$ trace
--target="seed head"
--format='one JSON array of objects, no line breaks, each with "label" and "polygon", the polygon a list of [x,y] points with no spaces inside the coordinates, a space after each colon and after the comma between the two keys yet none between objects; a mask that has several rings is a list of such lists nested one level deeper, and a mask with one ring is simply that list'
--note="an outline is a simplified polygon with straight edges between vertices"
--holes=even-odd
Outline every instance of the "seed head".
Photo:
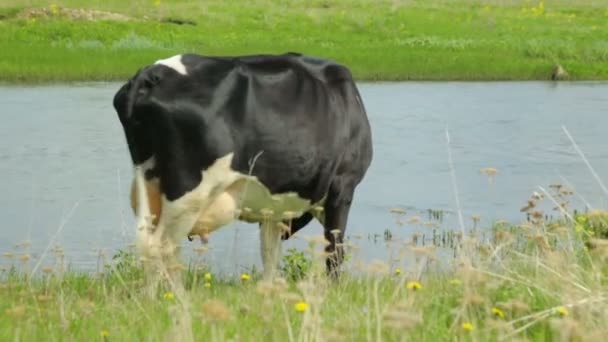
[{"label": "seed head", "polygon": [[24,256],[23,254],[20,258],[20,259],[23,263],[27,263],[30,259],[30,255],[26,254]]},{"label": "seed head", "polygon": [[413,224],[421,221],[421,218],[418,216],[414,216],[410,218],[407,222],[411,224]]},{"label": "seed head", "polygon": [[299,213],[292,211],[287,211],[283,212],[283,219],[286,220],[291,220],[300,216]]},{"label": "seed head", "polygon": [[14,307],[6,310],[6,314],[14,318],[18,318],[23,317],[26,312],[26,307],[22,305]]},{"label": "seed head", "polygon": [[493,176],[497,174],[498,172],[498,170],[496,168],[492,167],[485,167],[487,168],[482,168],[480,171],[481,173],[489,176]]},{"label": "seed head", "polygon": [[484,297],[481,296],[477,294],[471,294],[463,298],[463,303],[465,304],[476,305],[480,305],[484,304],[485,300]]},{"label": "seed head", "polygon": [[417,313],[411,312],[407,307],[403,307],[395,306],[385,313],[383,318],[386,322],[387,326],[394,329],[403,330],[408,330],[413,328],[417,325],[423,322],[421,315]]},{"label": "seed head", "polygon": [[218,300],[214,299],[203,304],[202,310],[205,316],[209,321],[213,321],[217,322],[229,320],[231,315],[230,311],[223,302]]}]

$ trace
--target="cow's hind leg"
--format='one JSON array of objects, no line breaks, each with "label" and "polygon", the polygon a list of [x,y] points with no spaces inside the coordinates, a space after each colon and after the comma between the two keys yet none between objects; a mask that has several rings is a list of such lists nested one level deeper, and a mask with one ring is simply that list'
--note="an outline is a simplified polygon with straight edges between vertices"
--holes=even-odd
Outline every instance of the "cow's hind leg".
[{"label": "cow's hind leg", "polygon": [[283,222],[288,228],[288,230],[283,232],[281,238],[283,241],[288,239],[301,229],[305,227],[314,217],[311,212],[305,212],[304,214],[290,221]]},{"label": "cow's hind leg", "polygon": [[324,206],[325,218],[323,223],[324,227],[325,238],[329,243],[324,250],[328,253],[326,261],[327,272],[329,276],[335,279],[339,276],[339,269],[344,259],[344,255],[343,240],[347,224],[349,212],[353,198],[354,190],[353,182],[337,180],[332,184],[326,201]]},{"label": "cow's hind leg", "polygon": [[281,253],[282,238],[281,240],[282,229],[281,226],[278,222],[267,220],[260,224],[260,232],[261,254],[263,265],[263,276],[264,280],[271,280],[276,276]]}]

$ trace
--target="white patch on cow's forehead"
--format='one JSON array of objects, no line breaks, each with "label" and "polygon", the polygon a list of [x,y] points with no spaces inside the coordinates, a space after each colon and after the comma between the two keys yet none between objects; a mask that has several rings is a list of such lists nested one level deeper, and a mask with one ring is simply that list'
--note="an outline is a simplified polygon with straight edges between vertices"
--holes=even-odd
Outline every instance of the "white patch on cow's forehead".
[{"label": "white patch on cow's forehead", "polygon": [[176,55],[169,58],[156,61],[155,64],[159,64],[164,65],[174,70],[183,75],[187,75],[187,72],[186,67],[182,62],[182,55],[180,54],[181,55]]}]

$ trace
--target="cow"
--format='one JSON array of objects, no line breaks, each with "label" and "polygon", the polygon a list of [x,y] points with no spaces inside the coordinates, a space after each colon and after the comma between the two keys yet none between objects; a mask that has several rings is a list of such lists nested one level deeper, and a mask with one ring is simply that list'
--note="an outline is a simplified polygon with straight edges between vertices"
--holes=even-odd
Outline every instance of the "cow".
[{"label": "cow", "polygon": [[197,235],[204,239],[212,232],[236,220],[259,224],[264,280],[276,276],[281,244],[316,217],[324,228],[327,274],[336,277],[344,256],[343,239],[355,190],[363,179],[372,161],[372,134],[364,105],[349,68],[332,60],[289,52],[282,54],[268,54],[229,56],[207,56],[191,53],[176,55],[142,67],[115,93],[113,104],[123,129],[134,170],[131,192],[131,204],[136,217],[136,244],[138,253],[144,260],[165,265],[165,271],[179,270],[179,242]]}]

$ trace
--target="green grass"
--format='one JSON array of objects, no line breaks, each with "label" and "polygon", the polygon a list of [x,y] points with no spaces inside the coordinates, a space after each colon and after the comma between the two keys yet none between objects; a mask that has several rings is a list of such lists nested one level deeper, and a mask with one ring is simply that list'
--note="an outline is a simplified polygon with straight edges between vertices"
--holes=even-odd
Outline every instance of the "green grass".
[{"label": "green grass", "polygon": [[[90,2],[79,0],[50,1],[36,0],[25,1],[5,0],[0,5],[0,66],[0,82],[25,82],[109,80],[125,79],[140,67],[161,58],[184,52],[193,52],[211,55],[298,52],[331,58],[347,64],[359,80],[516,80],[549,79],[554,65],[561,64],[573,79],[608,79],[608,11],[601,1],[585,0],[546,1],[541,7],[539,1],[480,1],[466,0],[444,1],[372,1],[368,0],[280,1],[142,1],[128,2],[113,0]],[[124,14],[138,20],[125,22],[108,20],[87,21],[74,19],[62,9],[96,9]],[[45,8],[48,16],[34,18],[22,16],[28,8]],[[178,25],[165,22],[168,18],[192,21],[197,25]]]},{"label": "green grass", "polygon": [[[346,244],[350,251],[347,271],[339,282],[328,281],[323,274],[323,260],[317,252],[319,240],[313,237],[307,250],[288,253],[282,264],[283,276],[272,283],[261,282],[254,269],[249,280],[242,280],[239,275],[223,276],[207,273],[207,265],[193,262],[185,273],[185,293],[160,290],[153,299],[143,294],[145,280],[141,268],[131,252],[120,252],[99,272],[88,274],[65,270],[63,253],[59,248],[53,251],[57,261],[54,265],[38,268],[39,275],[30,279],[29,274],[39,262],[30,258],[26,246],[3,257],[12,260],[13,268],[1,271],[0,280],[0,340],[35,341],[75,340],[136,341],[182,340],[192,333],[195,341],[379,341],[418,340],[423,341],[464,340],[468,341],[523,340],[538,341],[561,340],[567,341],[600,340],[608,333],[608,286],[608,212],[598,211],[545,222],[537,208],[531,208],[529,213],[539,218],[515,227],[500,222],[492,228],[492,238],[484,239],[473,233],[456,238],[458,247],[455,259],[437,256],[441,247],[430,245],[423,247],[405,241],[385,241],[394,254],[388,261],[359,261],[351,240]],[[298,305],[307,309],[298,312]]]}]

